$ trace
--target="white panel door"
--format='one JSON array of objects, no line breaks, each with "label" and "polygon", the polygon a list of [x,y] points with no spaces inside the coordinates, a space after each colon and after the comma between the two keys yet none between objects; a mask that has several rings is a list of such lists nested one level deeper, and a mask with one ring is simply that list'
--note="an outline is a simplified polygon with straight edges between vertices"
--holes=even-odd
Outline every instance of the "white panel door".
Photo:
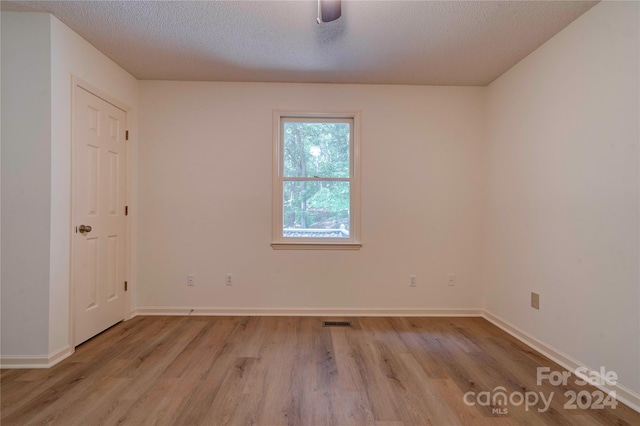
[{"label": "white panel door", "polygon": [[73,258],[75,326],[75,346],[124,319],[125,242],[126,158],[125,135],[127,113],[78,86],[75,91],[74,108],[74,128],[73,187],[74,191]]}]

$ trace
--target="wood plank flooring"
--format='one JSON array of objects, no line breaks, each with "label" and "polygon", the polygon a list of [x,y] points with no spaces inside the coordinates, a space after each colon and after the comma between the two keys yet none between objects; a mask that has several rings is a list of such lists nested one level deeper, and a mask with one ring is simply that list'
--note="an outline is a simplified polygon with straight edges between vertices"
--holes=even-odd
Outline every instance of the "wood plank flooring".
[{"label": "wood plank flooring", "polygon": [[[536,385],[536,367],[548,367],[555,372],[563,369],[481,318],[349,318],[351,328],[324,328],[320,322],[337,318],[291,317],[138,317],[117,325],[78,347],[73,355],[50,369],[0,371],[1,425],[53,424],[62,425],[294,425],[508,425],[513,424],[640,425],[640,414],[619,403],[615,409],[566,409],[565,391],[597,392],[595,388],[576,385],[572,376],[566,386]],[[532,392],[553,398],[547,411],[542,401],[527,408],[517,396],[505,405],[485,405],[482,395],[494,395],[500,385],[507,396]]]}]

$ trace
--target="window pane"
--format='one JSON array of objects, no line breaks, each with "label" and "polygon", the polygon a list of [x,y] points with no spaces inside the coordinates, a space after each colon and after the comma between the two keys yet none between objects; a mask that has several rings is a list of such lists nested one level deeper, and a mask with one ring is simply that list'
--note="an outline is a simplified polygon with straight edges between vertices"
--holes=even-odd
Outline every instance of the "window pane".
[{"label": "window pane", "polygon": [[287,121],[283,123],[284,143],[284,177],[317,177],[348,178],[350,174],[350,122],[305,122]]},{"label": "window pane", "polygon": [[350,182],[322,181],[285,181],[283,187],[283,237],[318,238],[348,238],[350,226]]}]

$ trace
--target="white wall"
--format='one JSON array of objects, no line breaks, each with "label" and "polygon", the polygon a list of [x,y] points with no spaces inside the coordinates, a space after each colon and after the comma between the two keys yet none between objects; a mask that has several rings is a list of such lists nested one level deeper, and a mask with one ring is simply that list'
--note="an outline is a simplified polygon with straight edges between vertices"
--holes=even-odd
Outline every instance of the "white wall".
[{"label": "white wall", "polygon": [[[69,342],[71,202],[71,75],[75,75],[133,109],[128,118],[133,136],[137,130],[137,82],[134,78],[51,15],[45,14],[2,12],[2,326],[2,358],[20,355],[43,358],[65,349]],[[135,157],[135,136],[129,144]]]},{"label": "white wall", "polygon": [[[492,313],[590,367],[617,371],[623,386],[640,394],[639,185],[639,4],[635,2],[604,2],[597,5],[490,85],[488,91],[486,188],[485,265],[486,308]],[[540,292],[540,311],[529,308],[530,291]]]},{"label": "white wall", "polygon": [[[277,308],[478,308],[481,304],[481,204],[478,186],[481,176],[484,88],[182,82],[140,82],[140,165],[139,282],[138,307]],[[271,229],[272,109],[329,110],[361,110],[363,127],[362,148],[362,249],[358,251],[274,251],[270,246]],[[456,287],[446,287],[448,273],[458,274]],[[196,287],[186,288],[186,274],[196,274]],[[408,274],[417,274],[418,288],[408,288]],[[225,287],[224,274],[233,272],[235,286]]]},{"label": "white wall", "polygon": [[50,20],[48,14],[19,14],[3,12],[1,26],[2,145],[1,182],[1,243],[2,247],[1,272],[1,346],[3,355],[46,355],[48,351],[48,296],[50,248],[49,243],[51,192],[49,183],[51,155],[51,124],[50,107],[51,101],[50,68]]}]

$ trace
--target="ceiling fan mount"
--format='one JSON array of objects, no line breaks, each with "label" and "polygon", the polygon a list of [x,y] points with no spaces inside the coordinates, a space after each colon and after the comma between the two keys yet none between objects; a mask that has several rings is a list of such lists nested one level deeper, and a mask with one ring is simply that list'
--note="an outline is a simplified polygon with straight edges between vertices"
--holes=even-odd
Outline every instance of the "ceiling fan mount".
[{"label": "ceiling fan mount", "polygon": [[338,19],[341,15],[341,0],[318,0],[318,13],[317,22],[318,24],[330,22]]}]

